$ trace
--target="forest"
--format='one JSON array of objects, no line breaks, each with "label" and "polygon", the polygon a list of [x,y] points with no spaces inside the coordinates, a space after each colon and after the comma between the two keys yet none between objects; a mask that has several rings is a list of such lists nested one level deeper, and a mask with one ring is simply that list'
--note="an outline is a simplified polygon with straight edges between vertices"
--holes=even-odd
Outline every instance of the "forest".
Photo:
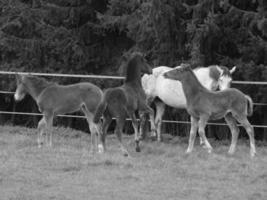
[{"label": "forest", "polygon": [[[194,67],[216,64],[229,67],[237,66],[237,70],[233,75],[233,80],[245,81],[267,81],[267,1],[263,0],[0,0],[0,71],[61,73],[72,74],[88,74],[121,75],[120,60],[122,55],[129,52],[138,51],[145,53],[148,60],[154,67],[162,65],[174,67],[183,62],[188,62]],[[15,103],[12,95],[0,94],[0,111],[6,111],[37,112],[37,107],[30,97],[19,103]],[[267,103],[267,86],[250,84],[243,85],[233,84],[232,87],[238,88],[245,93],[250,95],[255,103]],[[24,125],[36,128],[39,117],[35,117],[0,114],[0,124]],[[261,125],[267,125],[267,106],[257,105],[254,109],[254,113],[250,120],[252,124]],[[14,75],[1,75],[0,90],[9,91],[14,91],[16,86]],[[219,126],[209,126],[209,136],[220,139],[229,137],[229,132],[227,128]],[[87,124],[79,119],[69,119],[57,118],[56,122],[87,131]],[[185,111],[168,108],[165,119],[180,120],[188,120],[188,116]],[[165,129],[168,133],[184,135],[188,130],[188,125],[165,124]],[[122,84],[118,80],[85,79],[99,85],[102,89]],[[82,81],[82,79],[74,78],[48,78],[63,84],[67,84]],[[255,128],[257,140],[267,140],[267,129]]]}]

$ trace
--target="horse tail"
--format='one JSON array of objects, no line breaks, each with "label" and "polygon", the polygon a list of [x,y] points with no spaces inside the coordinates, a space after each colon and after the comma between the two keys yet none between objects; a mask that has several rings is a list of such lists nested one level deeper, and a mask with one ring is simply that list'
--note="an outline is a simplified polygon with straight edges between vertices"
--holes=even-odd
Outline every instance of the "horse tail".
[{"label": "horse tail", "polygon": [[104,95],[100,103],[97,107],[93,120],[94,123],[98,123],[99,122],[101,117],[106,109],[107,106],[106,95]]},{"label": "horse tail", "polygon": [[253,102],[251,98],[252,97],[250,97],[247,95],[245,95],[245,99],[246,98],[248,103],[247,106],[247,115],[250,116],[253,114]]}]

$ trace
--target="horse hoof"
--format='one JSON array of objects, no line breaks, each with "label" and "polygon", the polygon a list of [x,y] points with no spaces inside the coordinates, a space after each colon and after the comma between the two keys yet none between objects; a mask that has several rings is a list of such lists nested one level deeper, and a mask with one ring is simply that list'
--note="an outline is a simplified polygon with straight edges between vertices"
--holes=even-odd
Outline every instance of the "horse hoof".
[{"label": "horse hoof", "polygon": [[128,157],[129,155],[129,154],[125,152],[126,153],[123,153],[124,158],[125,157]]},{"label": "horse hoof", "polygon": [[38,143],[38,148],[41,148],[42,147],[44,143],[42,141],[38,141],[37,145]]},{"label": "horse hoof", "polygon": [[103,145],[100,145],[99,143],[98,148],[98,153],[104,153],[104,149]]},{"label": "horse hoof", "polygon": [[229,155],[233,155],[234,153],[235,152],[231,150],[229,151],[228,152]]},{"label": "horse hoof", "polygon": [[187,155],[191,153],[193,151],[189,150],[186,150],[185,154],[187,154]]},{"label": "horse hoof", "polygon": [[156,131],[152,131],[150,135],[152,136],[150,137],[157,137],[157,135]]},{"label": "horse hoof", "polygon": [[141,152],[141,150],[139,146],[137,147],[136,148],[136,152]]},{"label": "horse hoof", "polygon": [[156,136],[152,136],[150,137],[152,141],[156,141],[157,139],[157,137]]},{"label": "horse hoof", "polygon": [[208,148],[208,152],[209,154],[212,153],[212,149]]},{"label": "horse hoof", "polygon": [[251,152],[250,154],[251,158],[255,157],[256,152]]},{"label": "horse hoof", "polygon": [[103,149],[99,149],[98,152],[99,154],[103,154],[104,152],[104,150]]}]

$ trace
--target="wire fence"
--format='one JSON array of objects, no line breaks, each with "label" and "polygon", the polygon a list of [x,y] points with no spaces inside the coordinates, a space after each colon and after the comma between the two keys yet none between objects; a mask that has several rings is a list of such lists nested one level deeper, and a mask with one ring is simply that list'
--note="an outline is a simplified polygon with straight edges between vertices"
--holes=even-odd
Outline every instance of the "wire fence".
[{"label": "wire fence", "polygon": [[[108,79],[123,80],[124,78],[125,77],[117,76],[97,75],[92,75],[72,74],[66,74],[48,73],[44,73],[24,72],[18,72],[0,71],[0,75],[14,75],[18,74],[23,75],[44,76],[57,77],[65,77],[80,78],[101,79]],[[40,113],[18,112],[10,111],[0,111],[0,114],[21,115],[42,116],[42,114]],[[241,84],[260,85],[267,85],[267,82],[251,81],[232,81],[233,84]],[[162,120],[163,123],[187,124],[191,124],[190,123],[189,121],[166,120]],[[71,115],[67,114],[69,115],[58,115],[58,117],[75,118],[85,118],[84,116],[80,115]],[[8,91],[0,90],[0,94],[8,94],[12,95],[16,92],[10,91]],[[224,123],[213,123],[209,122],[208,125],[224,126],[228,125]],[[256,128],[267,128],[267,125],[255,125],[254,123],[253,127]],[[254,103],[255,106],[267,106],[267,103]],[[131,119],[126,119],[129,120]]]}]

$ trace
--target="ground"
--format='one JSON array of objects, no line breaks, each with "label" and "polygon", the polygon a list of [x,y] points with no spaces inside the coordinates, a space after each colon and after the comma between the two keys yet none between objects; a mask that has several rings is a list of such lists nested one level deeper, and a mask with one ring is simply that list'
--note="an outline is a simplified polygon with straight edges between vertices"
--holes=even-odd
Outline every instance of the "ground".
[{"label": "ground", "polygon": [[257,156],[252,159],[249,154],[248,140],[239,140],[237,151],[234,156],[227,155],[229,141],[210,141],[214,148],[214,152],[209,154],[196,143],[194,151],[189,155],[185,154],[188,138],[172,137],[164,134],[164,143],[148,141],[141,144],[142,152],[138,153],[134,152],[133,136],[123,136],[132,157],[123,157],[119,149],[117,141],[113,134],[107,137],[108,152],[104,154],[88,155],[90,140],[89,134],[66,128],[54,128],[54,144],[53,148],[46,147],[38,148],[36,141],[36,129],[30,129],[22,127],[0,126],[0,200],[46,200],[50,199],[61,200],[81,200],[85,199],[100,200],[119,199],[128,200],[158,200],[178,199],[185,200],[189,199],[196,200],[207,199],[218,200],[222,199],[245,200],[267,200],[267,144],[257,142]]}]

